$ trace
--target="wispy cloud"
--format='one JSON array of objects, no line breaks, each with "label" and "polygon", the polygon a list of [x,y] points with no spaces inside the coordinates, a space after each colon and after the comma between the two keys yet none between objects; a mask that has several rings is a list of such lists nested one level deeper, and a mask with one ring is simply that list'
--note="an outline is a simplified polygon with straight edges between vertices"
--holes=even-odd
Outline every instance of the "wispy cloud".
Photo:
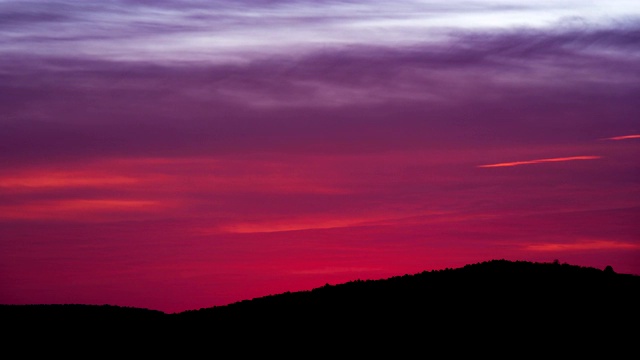
[{"label": "wispy cloud", "polygon": [[322,215],[292,216],[285,219],[267,219],[250,222],[241,221],[218,227],[195,229],[198,234],[240,233],[268,233],[311,230],[364,227],[373,227],[422,225],[426,223],[431,225],[445,223],[455,223],[468,221],[476,219],[487,219],[495,216],[491,214],[466,214],[453,212],[435,211],[418,211],[412,212],[408,210],[395,212],[387,210],[383,211],[378,210],[356,215],[341,213],[337,213],[330,215]]},{"label": "wispy cloud", "polygon": [[124,176],[98,173],[96,174],[88,174],[80,172],[45,172],[47,171],[37,172],[35,171],[31,174],[21,174],[17,176],[7,176],[9,177],[0,176],[0,188],[18,188],[22,187],[29,188],[77,187],[88,186],[96,187],[105,186],[118,186],[137,183],[139,179]]},{"label": "wispy cloud", "polygon": [[605,250],[628,249],[636,249],[640,248],[639,244],[635,244],[617,241],[603,240],[595,240],[593,241],[586,241],[568,244],[566,243],[548,243],[531,245],[527,246],[527,250],[536,251],[563,251],[586,250]]},{"label": "wispy cloud", "polygon": [[631,134],[633,135],[628,135],[612,137],[601,139],[604,140],[623,140],[636,139],[640,139],[640,134]]},{"label": "wispy cloud", "polygon": [[31,220],[40,220],[49,219],[81,221],[102,220],[113,220],[113,214],[117,214],[121,218],[130,218],[131,214],[138,213],[151,213],[156,212],[164,208],[164,204],[157,201],[149,200],[127,199],[123,200],[113,199],[64,199],[60,200],[44,201],[33,203],[14,205],[0,205],[0,220],[12,219]]},{"label": "wispy cloud", "polygon": [[0,48],[7,53],[27,53],[45,56],[68,56],[71,50],[77,56],[98,59],[145,61],[183,61],[244,62],[246,58],[263,54],[287,54],[360,44],[391,46],[412,45],[443,36],[442,30],[495,29],[496,25],[516,27],[545,28],[569,17],[578,17],[586,22],[601,23],[608,20],[605,16],[633,16],[638,14],[638,8],[623,0],[608,1],[607,5],[563,0],[532,5],[513,0],[499,1],[456,2],[438,0],[424,1],[411,0],[400,3],[381,0],[367,2],[345,1],[316,2],[295,0],[257,2],[253,1],[168,1],[152,2],[130,1],[105,1],[33,0],[33,1],[0,1],[0,12],[3,16],[0,26]]},{"label": "wispy cloud", "polygon": [[361,267],[331,267],[329,268],[322,268],[303,270],[293,270],[291,273],[301,275],[323,275],[332,274],[355,273],[360,273],[378,271],[383,270],[379,268]]},{"label": "wispy cloud", "polygon": [[544,163],[551,162],[561,162],[579,160],[594,160],[602,158],[601,156],[572,156],[574,157],[569,157],[551,158],[531,160],[524,161],[508,162],[491,164],[481,165],[477,166],[480,168],[507,167],[511,167],[514,166]]}]

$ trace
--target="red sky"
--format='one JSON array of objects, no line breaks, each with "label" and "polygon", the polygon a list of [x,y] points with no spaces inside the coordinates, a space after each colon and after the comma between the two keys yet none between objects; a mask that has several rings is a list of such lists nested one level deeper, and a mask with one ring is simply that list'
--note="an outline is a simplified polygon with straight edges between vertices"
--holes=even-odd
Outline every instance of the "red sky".
[{"label": "red sky", "polygon": [[73,303],[131,306],[174,312],[222,305],[250,298],[361,279],[376,279],[497,259],[568,263],[640,275],[640,36],[640,7],[636,2],[620,0],[598,5],[575,1],[546,2],[524,6],[519,1],[431,1],[313,2],[300,0],[191,2],[94,1],[0,1],[0,194],[0,304]]}]

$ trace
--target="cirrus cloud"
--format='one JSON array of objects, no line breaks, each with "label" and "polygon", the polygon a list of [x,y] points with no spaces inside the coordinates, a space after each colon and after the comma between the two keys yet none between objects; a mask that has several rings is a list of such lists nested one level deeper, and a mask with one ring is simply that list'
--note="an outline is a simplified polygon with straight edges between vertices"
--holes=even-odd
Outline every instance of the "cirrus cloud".
[{"label": "cirrus cloud", "polygon": [[509,167],[523,165],[527,165],[544,163],[555,162],[562,162],[580,160],[594,160],[601,159],[601,156],[574,156],[570,157],[551,158],[521,161],[507,162],[491,164],[477,166],[480,168]]}]

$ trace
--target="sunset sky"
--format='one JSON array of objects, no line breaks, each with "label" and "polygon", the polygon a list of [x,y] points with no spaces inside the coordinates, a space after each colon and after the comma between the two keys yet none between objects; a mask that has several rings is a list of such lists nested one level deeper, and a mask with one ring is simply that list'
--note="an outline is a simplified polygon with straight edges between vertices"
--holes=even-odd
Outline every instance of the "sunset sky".
[{"label": "sunset sky", "polygon": [[297,291],[359,279],[377,279],[497,259],[568,263],[640,275],[640,1],[541,0],[533,2],[514,0],[339,1],[317,0],[85,0],[0,0],[0,304],[105,304],[146,308],[170,313],[215,306],[287,291]]}]

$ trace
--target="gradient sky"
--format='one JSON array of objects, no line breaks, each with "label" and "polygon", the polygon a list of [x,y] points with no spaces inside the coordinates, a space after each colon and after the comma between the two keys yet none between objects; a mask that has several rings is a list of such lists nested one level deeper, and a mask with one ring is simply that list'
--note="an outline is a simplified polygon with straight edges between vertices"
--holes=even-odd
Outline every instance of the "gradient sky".
[{"label": "gradient sky", "polygon": [[253,0],[183,1],[103,0],[0,0],[0,304],[81,303],[141,307],[170,313],[220,305],[261,296],[362,279],[377,279],[498,259],[567,263],[640,275],[640,3],[636,0],[457,1]]}]

